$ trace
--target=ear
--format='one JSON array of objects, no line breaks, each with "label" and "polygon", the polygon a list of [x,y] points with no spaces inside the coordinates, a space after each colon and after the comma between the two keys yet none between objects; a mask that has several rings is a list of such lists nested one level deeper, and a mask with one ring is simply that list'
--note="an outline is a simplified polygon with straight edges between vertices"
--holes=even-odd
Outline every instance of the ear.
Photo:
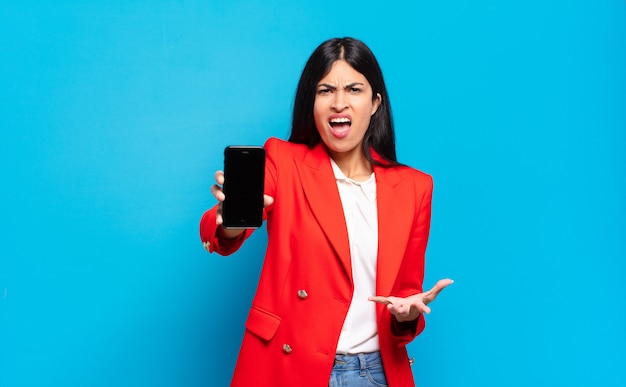
[{"label": "ear", "polygon": [[378,108],[381,104],[382,100],[380,93],[377,93],[375,98],[373,100],[373,104],[371,112],[371,116],[375,114]]}]

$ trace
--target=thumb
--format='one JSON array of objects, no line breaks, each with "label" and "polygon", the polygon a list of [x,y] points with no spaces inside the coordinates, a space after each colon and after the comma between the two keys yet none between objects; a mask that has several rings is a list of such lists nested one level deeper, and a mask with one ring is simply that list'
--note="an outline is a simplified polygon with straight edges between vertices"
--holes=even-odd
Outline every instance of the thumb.
[{"label": "thumb", "polygon": [[427,304],[434,301],[442,290],[446,287],[453,283],[454,281],[450,279],[440,279],[433,287],[433,288],[428,291],[423,299],[425,304]]}]

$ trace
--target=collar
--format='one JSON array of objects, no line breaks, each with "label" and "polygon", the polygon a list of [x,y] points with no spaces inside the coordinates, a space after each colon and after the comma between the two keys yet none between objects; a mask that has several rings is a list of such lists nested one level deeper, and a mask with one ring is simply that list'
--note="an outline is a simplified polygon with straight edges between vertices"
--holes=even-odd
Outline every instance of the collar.
[{"label": "collar", "polygon": [[369,201],[376,201],[376,185],[375,175],[374,171],[369,178],[365,181],[357,181],[350,178],[345,175],[338,166],[334,160],[330,157],[331,164],[335,179],[338,181],[344,181],[352,186],[359,187]]}]

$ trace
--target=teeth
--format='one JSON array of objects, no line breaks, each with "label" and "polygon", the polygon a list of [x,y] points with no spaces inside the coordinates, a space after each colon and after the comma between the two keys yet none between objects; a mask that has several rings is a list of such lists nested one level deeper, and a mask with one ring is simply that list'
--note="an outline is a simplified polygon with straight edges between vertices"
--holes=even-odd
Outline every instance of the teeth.
[{"label": "teeth", "polygon": [[350,123],[350,120],[347,118],[334,118],[329,121],[332,123]]}]

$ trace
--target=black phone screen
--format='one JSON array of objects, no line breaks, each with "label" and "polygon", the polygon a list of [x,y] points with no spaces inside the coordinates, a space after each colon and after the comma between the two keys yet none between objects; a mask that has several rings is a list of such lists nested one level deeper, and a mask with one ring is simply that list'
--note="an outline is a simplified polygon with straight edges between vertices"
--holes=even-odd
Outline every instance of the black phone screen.
[{"label": "black phone screen", "polygon": [[225,197],[222,207],[223,226],[227,228],[257,228],[262,225],[265,161],[265,151],[263,147],[255,146],[227,146],[224,152],[224,182],[223,189]]}]

